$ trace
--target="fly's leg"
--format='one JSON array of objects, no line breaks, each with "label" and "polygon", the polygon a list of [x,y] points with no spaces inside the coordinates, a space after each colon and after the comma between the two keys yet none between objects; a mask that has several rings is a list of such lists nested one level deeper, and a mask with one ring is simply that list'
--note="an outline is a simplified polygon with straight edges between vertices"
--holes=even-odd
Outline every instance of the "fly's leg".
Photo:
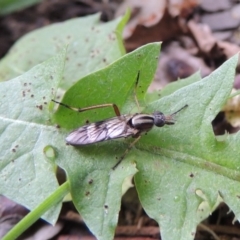
[{"label": "fly's leg", "polygon": [[107,104],[102,104],[88,107],[82,108],[78,108],[72,107],[66,104],[56,101],[52,99],[52,101],[71,110],[78,112],[82,112],[94,109],[100,108],[111,107],[113,108],[116,115],[117,116],[121,116],[120,111],[116,104],[111,103]]},{"label": "fly's leg", "polygon": [[[82,112],[94,109],[100,108],[111,107],[113,108],[116,115],[117,116],[121,116],[120,110],[119,109],[117,105],[113,103],[103,104],[93,106],[82,108],[78,108],[72,107],[68,105],[57,101],[53,99],[52,100],[52,101],[71,110],[78,112]],[[136,93],[136,89],[139,81],[140,71],[138,71],[138,73],[134,90],[134,96],[139,112],[140,112],[139,102],[138,101]]]},{"label": "fly's leg", "polygon": [[138,83],[139,83],[140,71],[138,71],[137,77],[134,89],[134,97],[138,110],[138,112],[140,112],[140,108],[139,103],[137,98],[137,94],[136,91]]},{"label": "fly's leg", "polygon": [[112,168],[112,170],[115,170],[117,167],[123,160],[128,153],[136,143],[140,140],[141,136],[141,135],[137,137],[129,146],[125,151],[118,161]]}]

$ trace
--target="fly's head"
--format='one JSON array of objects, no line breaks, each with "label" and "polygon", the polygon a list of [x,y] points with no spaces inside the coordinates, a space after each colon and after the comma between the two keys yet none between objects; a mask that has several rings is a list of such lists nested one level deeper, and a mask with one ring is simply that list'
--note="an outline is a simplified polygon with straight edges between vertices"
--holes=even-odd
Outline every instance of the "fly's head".
[{"label": "fly's head", "polygon": [[158,127],[161,127],[165,125],[165,124],[167,125],[171,125],[175,124],[175,120],[174,118],[176,114],[188,106],[189,105],[186,105],[184,106],[177,111],[170,115],[165,115],[161,112],[157,111],[153,113],[154,125]]},{"label": "fly's head", "polygon": [[160,127],[164,126],[165,124],[170,125],[174,124],[175,121],[174,120],[172,115],[166,116],[161,112],[157,111],[153,113],[154,123],[155,126]]}]

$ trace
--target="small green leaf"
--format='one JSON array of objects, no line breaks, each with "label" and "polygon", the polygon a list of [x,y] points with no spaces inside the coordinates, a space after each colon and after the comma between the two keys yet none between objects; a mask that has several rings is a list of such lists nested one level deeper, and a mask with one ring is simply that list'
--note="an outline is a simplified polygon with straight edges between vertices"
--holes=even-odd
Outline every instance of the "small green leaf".
[{"label": "small green leaf", "polygon": [[[160,49],[159,43],[152,43],[138,49],[138,50],[124,56],[108,67],[85,77],[75,84],[67,91],[62,100],[62,102],[73,107],[80,108],[92,106],[100,104],[111,103],[115,103],[122,111],[122,113],[129,113],[136,110],[137,105],[134,99],[134,90],[136,83],[138,73],[140,70],[140,76],[139,83],[136,90],[138,100],[141,104],[143,102],[148,87],[153,78],[157,63]],[[56,122],[62,127],[71,130],[80,126],[90,121],[91,122],[108,118],[114,116],[114,112],[112,108],[106,108],[79,113],[70,110],[64,107],[59,107],[59,108],[54,117]]]},{"label": "small green leaf", "polygon": [[100,69],[108,65],[118,58],[123,55],[124,51],[121,39],[121,31],[128,18],[127,13],[124,18],[120,18],[106,23],[99,23],[99,14],[95,14],[95,15],[79,18],[69,20],[62,23],[53,24],[49,26],[36,30],[26,35],[19,40],[14,45],[6,56],[0,61],[0,81],[8,80],[21,74],[28,70],[37,64],[42,62],[58,53],[58,51],[64,47],[68,46],[64,73],[63,77],[64,81],[61,81],[60,86],[63,91],[67,89],[78,80],[90,73]]},{"label": "small green leaf", "polygon": [[33,5],[37,3],[43,1],[41,0],[20,0],[22,1],[16,0],[1,0],[0,5],[0,15],[5,15],[15,11],[20,10]]}]

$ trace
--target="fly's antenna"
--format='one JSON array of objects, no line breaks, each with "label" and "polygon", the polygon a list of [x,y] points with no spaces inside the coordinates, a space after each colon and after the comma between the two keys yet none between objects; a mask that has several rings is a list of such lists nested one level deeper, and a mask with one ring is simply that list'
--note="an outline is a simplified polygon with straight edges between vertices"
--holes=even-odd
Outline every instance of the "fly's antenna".
[{"label": "fly's antenna", "polygon": [[188,104],[187,104],[175,112],[170,115],[170,116],[174,116],[175,115],[182,110],[187,107],[188,107]]},{"label": "fly's antenna", "polygon": [[165,124],[170,125],[174,124],[175,123],[175,119],[174,118],[176,114],[185,108],[188,107],[188,104],[187,104],[175,112],[169,115],[166,115],[165,118]]},{"label": "fly's antenna", "polygon": [[61,102],[59,102],[53,99],[51,99],[51,101],[65,107],[72,110],[74,109],[70,106]]},{"label": "fly's antenna", "polygon": [[138,112],[140,112],[140,108],[139,103],[137,97],[137,91],[136,93],[138,82],[139,84],[140,71],[139,69],[137,76],[135,85],[134,90],[134,95],[135,101],[137,105],[138,109]]}]

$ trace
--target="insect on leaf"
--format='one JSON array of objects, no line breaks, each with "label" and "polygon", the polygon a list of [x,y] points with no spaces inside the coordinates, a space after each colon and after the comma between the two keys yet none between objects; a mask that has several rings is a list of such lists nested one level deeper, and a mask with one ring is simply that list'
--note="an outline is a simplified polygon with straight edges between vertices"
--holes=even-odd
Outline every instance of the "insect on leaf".
[{"label": "insect on leaf", "polygon": [[[71,185],[73,202],[88,226],[98,239],[112,239],[114,235],[114,230],[118,220],[118,213],[120,208],[122,183],[127,176],[132,175],[137,171],[134,161],[123,161],[113,172],[112,168],[118,161],[132,140],[128,141],[123,139],[119,141],[112,141],[104,142],[93,145],[78,148],[71,146],[67,146],[68,150],[80,155],[77,157],[72,157],[67,161],[57,160],[57,163],[67,172]],[[136,83],[136,77],[140,70],[140,76],[139,83],[136,90],[138,99],[143,102],[147,88],[154,76],[158,61],[158,56],[160,49],[160,43],[153,43],[142,47],[131,53],[124,56],[105,69],[92,74],[82,79],[69,89],[62,100],[62,102],[71,106],[80,108],[99,104],[112,103],[117,104],[120,109],[121,113],[129,114],[136,111],[137,107],[134,98],[134,90]],[[72,111],[60,105],[54,117],[61,128],[66,128],[70,131],[85,124],[87,120],[91,122],[99,121],[116,116],[112,108],[97,109],[80,113]]]}]

